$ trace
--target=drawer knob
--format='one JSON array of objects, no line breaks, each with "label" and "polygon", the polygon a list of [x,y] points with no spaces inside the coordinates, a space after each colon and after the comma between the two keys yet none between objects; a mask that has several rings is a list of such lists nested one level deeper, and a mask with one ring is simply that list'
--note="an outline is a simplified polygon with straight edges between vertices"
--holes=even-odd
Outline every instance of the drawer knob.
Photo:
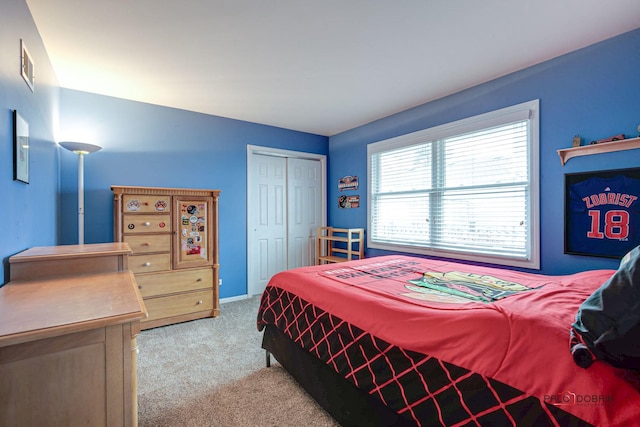
[{"label": "drawer knob", "polygon": [[143,265],[147,267],[151,265],[151,263],[149,262],[147,262]]},{"label": "drawer knob", "polygon": [[147,227],[149,227],[151,225],[150,222],[146,222],[143,224]]},{"label": "drawer knob", "polygon": [[142,285],[138,285],[138,288],[141,289],[143,288]]},{"label": "drawer knob", "polygon": [[203,304],[203,302],[204,301],[200,300],[196,303],[199,305]]},{"label": "drawer knob", "polygon": [[196,282],[201,282],[202,280],[202,278],[197,278]]}]

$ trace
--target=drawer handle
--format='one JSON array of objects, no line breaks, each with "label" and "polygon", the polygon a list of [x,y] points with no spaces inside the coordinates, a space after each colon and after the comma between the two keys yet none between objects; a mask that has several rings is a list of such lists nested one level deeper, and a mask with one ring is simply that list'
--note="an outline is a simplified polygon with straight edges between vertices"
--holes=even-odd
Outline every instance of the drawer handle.
[{"label": "drawer handle", "polygon": [[147,227],[149,227],[151,225],[150,222],[146,222],[143,224]]},{"label": "drawer handle", "polygon": [[151,264],[150,262],[149,262],[147,262],[143,265],[147,267],[152,265]]},{"label": "drawer handle", "polygon": [[204,301],[200,300],[196,303],[199,305],[203,304],[203,302]]},{"label": "drawer handle", "polygon": [[202,280],[202,278],[197,278],[196,282],[201,282]]},{"label": "drawer handle", "polygon": [[140,245],[143,246],[150,246],[150,243],[146,242],[144,242]]}]

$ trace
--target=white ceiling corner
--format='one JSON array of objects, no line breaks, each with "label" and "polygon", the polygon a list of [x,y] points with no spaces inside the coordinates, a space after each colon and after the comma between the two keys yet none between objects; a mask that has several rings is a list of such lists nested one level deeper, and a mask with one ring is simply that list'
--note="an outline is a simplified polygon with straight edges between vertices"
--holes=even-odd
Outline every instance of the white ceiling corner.
[{"label": "white ceiling corner", "polygon": [[329,136],[490,80],[640,27],[640,0],[539,0],[535,1],[475,0],[329,0],[319,1],[297,0],[191,0],[183,2],[160,0],[27,0],[61,87]]}]

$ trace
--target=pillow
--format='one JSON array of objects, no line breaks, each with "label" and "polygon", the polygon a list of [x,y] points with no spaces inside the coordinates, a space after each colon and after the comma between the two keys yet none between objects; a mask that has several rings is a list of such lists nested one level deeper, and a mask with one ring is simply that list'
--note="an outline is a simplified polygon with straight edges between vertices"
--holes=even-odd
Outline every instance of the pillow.
[{"label": "pillow", "polygon": [[571,330],[571,351],[575,362],[586,369],[596,358],[617,367],[640,370],[640,245],[632,250],[622,258],[619,268],[608,280],[582,303],[578,311]]}]

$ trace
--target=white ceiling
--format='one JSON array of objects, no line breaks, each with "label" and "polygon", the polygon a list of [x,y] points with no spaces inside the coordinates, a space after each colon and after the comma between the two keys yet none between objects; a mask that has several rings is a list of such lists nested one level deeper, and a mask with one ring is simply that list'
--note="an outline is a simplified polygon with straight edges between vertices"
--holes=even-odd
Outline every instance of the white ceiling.
[{"label": "white ceiling", "polygon": [[27,0],[61,87],[324,135],[332,135],[487,81],[640,27],[640,1],[636,0],[239,0]]}]

